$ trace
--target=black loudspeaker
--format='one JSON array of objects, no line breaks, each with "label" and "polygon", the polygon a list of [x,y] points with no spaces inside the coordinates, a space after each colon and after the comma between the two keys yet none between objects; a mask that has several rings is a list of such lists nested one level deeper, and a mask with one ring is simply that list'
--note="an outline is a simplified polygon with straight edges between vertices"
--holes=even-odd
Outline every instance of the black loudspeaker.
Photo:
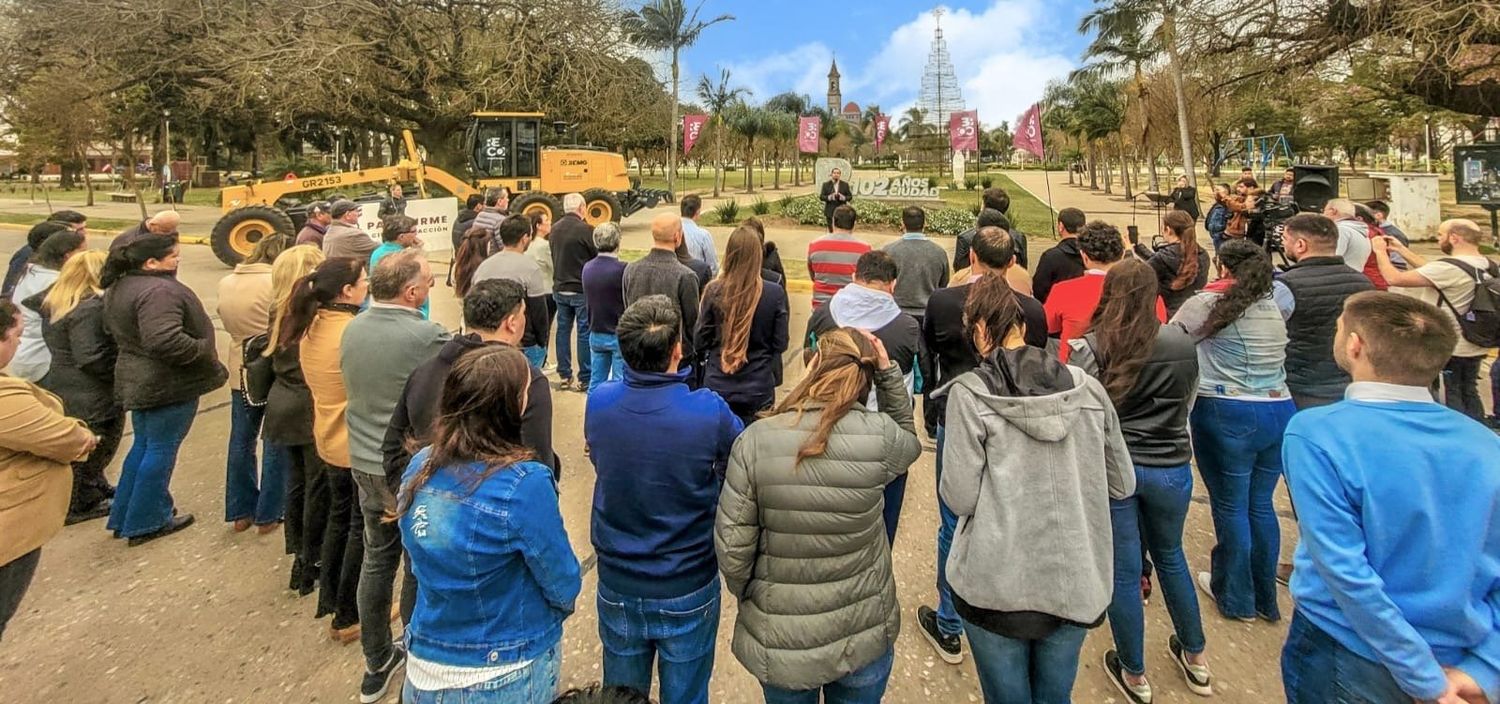
[{"label": "black loudspeaker", "polygon": [[1321,212],[1328,201],[1339,197],[1339,167],[1327,165],[1293,165],[1294,177],[1292,190],[1294,201],[1302,212]]}]

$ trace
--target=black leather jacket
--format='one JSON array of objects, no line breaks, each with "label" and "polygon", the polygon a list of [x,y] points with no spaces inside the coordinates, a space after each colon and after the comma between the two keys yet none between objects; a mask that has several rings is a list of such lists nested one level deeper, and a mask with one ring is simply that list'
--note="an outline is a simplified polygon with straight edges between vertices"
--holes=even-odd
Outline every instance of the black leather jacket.
[{"label": "black leather jacket", "polygon": [[[1140,466],[1173,467],[1189,462],[1192,454],[1187,425],[1188,416],[1195,394],[1199,371],[1194,339],[1177,326],[1162,325],[1159,329],[1152,353],[1131,390],[1118,408],[1123,435],[1133,461]],[[1093,350],[1094,336],[1091,332],[1083,338],[1073,340],[1069,364],[1080,367],[1093,376],[1099,377],[1099,367]]]}]

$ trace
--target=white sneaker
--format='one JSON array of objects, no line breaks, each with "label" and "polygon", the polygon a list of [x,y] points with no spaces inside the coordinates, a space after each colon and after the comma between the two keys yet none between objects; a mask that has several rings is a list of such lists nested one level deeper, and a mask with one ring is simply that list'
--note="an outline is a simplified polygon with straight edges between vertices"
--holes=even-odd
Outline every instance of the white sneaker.
[{"label": "white sneaker", "polygon": [[[1211,588],[1211,574],[1208,572],[1198,572],[1195,582],[1201,592],[1206,596],[1209,601],[1217,606],[1217,602],[1215,597]],[[1254,617],[1226,617],[1241,622],[1252,623],[1256,620]]]}]

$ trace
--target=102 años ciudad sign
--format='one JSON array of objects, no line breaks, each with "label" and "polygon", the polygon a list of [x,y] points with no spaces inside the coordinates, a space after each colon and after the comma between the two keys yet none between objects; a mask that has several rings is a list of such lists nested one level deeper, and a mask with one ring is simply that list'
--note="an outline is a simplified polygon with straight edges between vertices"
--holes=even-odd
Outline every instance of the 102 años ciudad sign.
[{"label": "102 a\u00f1os ciudad sign", "polygon": [[833,169],[839,169],[843,179],[849,182],[856,198],[869,198],[873,200],[940,200],[939,188],[930,186],[928,178],[910,176],[903,174],[877,173],[855,173],[848,159],[832,158],[819,158],[815,165],[815,177],[818,185],[828,180]]}]

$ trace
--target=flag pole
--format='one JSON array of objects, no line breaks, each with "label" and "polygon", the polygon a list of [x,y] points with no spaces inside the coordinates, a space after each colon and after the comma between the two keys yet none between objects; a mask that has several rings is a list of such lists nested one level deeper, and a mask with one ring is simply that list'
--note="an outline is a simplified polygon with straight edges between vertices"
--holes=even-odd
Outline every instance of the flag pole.
[{"label": "flag pole", "polygon": [[1044,172],[1044,182],[1046,187],[1047,201],[1050,216],[1052,221],[1056,222],[1056,213],[1053,202],[1050,186],[1050,170],[1045,158],[1045,135],[1042,126],[1042,113],[1038,109],[1037,114],[1038,140],[1042,147],[1042,155],[1040,155]]}]

